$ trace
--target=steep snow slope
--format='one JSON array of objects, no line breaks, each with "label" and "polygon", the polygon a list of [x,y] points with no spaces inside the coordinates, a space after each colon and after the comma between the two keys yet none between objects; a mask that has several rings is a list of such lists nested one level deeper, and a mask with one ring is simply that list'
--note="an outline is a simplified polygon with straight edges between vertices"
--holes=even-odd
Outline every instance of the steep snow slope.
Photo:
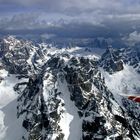
[{"label": "steep snow slope", "polygon": [[126,96],[131,95],[135,95],[139,96],[140,94],[140,85],[139,87],[140,79],[139,67],[140,61],[140,57],[139,53],[140,49],[138,48],[133,48],[119,49],[117,50],[112,48],[108,48],[107,50],[102,56],[99,64],[101,67],[100,69],[102,73],[105,78],[106,83],[108,87],[113,93],[118,94],[124,95]]},{"label": "steep snow slope", "polygon": [[17,98],[18,95],[16,94],[13,88],[16,84],[22,82],[26,82],[27,80],[25,78],[19,79],[15,76],[17,75],[11,75],[9,74],[8,76],[8,72],[6,70],[2,69],[1,71],[0,69],[0,78],[2,79],[0,83],[0,98],[2,99],[0,103],[0,108],[2,108],[7,105],[12,101]]},{"label": "steep snow slope", "polygon": [[17,108],[16,110],[17,105],[17,101],[15,100],[12,101],[6,106],[1,109],[1,113],[3,114],[1,118],[1,123],[3,124],[0,130],[0,139],[3,140],[17,140],[21,139],[21,136],[27,134],[24,132],[26,132],[24,128],[23,129],[22,124],[23,119],[22,117],[18,119],[17,118]]},{"label": "steep snow slope", "polygon": [[22,126],[22,118],[18,119],[17,118],[17,102],[16,100],[18,96],[16,92],[13,90],[14,86],[18,83],[28,81],[25,78],[21,79],[16,78],[16,75],[8,75],[8,72],[3,69],[1,70],[0,71],[0,76],[2,79],[2,81],[0,83],[0,117],[0,139],[3,140],[10,140],[12,139],[17,140],[21,138],[21,134],[22,136],[24,133],[24,128]]},{"label": "steep snow slope", "polygon": [[102,73],[105,78],[105,82],[110,91],[115,94],[119,94],[124,96],[135,95],[139,96],[140,94],[140,84],[139,86],[140,80],[140,74],[137,73],[133,67],[128,65],[124,65],[124,69],[121,71],[117,72],[113,74],[110,74],[102,69],[101,70]]},{"label": "steep snow slope", "polygon": [[70,93],[68,89],[66,84],[68,83],[64,80],[62,84],[61,80],[58,80],[58,91],[62,93],[62,95],[60,95],[60,97],[63,101],[65,105],[64,107],[64,111],[65,111],[61,117],[60,124],[61,129],[62,127],[62,133],[65,134],[64,139],[65,140],[80,140],[82,137],[82,121],[78,114],[78,110],[74,104],[74,101],[73,103],[71,99],[70,101]]}]

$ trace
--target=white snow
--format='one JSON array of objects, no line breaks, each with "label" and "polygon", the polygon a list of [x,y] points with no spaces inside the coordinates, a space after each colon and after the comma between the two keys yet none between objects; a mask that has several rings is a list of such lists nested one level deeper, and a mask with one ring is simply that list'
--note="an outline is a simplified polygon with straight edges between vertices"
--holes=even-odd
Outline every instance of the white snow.
[{"label": "white snow", "polygon": [[17,39],[13,36],[8,36],[8,37],[4,39],[4,42],[9,45],[9,49],[11,50],[18,44],[20,44],[20,40]]},{"label": "white snow", "polygon": [[91,58],[94,59],[94,58],[99,59],[104,50],[103,49],[93,48],[86,48],[76,47],[74,48],[68,49],[67,52],[74,56],[83,57]]},{"label": "white snow", "polygon": [[[61,114],[61,118],[59,123],[61,130],[62,128],[62,132],[64,135],[64,140],[80,140],[80,139],[82,135],[82,121],[79,117],[78,112],[78,110],[74,104],[75,103],[71,101],[70,97],[70,93],[67,86],[66,81],[61,82],[61,81],[58,77],[58,82],[55,86],[57,86],[58,90],[58,92],[59,92],[63,93],[57,98],[61,99],[61,102],[65,104],[64,106],[59,106],[58,110],[59,114],[61,110],[64,110],[64,113]],[[43,95],[46,102],[49,98],[51,89],[55,88],[54,87],[53,78],[53,76],[49,73],[46,73],[43,80]],[[53,134],[52,140],[54,140],[55,139],[57,135],[55,134]],[[49,74],[49,76],[47,75]],[[48,78],[45,78],[46,77]]]},{"label": "white snow", "polygon": [[61,48],[61,49],[54,46],[52,48],[51,44],[40,44],[40,48],[42,46],[44,48],[46,47],[49,54],[53,55],[56,54],[70,54],[72,56],[83,57],[87,57],[92,59],[96,58],[94,59],[99,59],[101,55],[104,51],[104,49],[92,48],[84,48],[76,46],[74,47],[65,47]]},{"label": "white snow", "polygon": [[36,50],[33,50],[30,52],[30,56],[28,60],[27,61],[28,64],[31,65],[32,65],[33,61],[32,63],[33,60],[32,59],[34,55],[35,51]]},{"label": "white snow", "polygon": [[123,96],[132,95],[136,95],[140,94],[140,85],[139,87],[140,80],[140,76],[135,70],[133,67],[126,65],[124,65],[124,70],[117,72],[111,75],[107,72],[106,73],[105,71],[101,69],[100,68],[101,72],[105,78],[105,82],[110,91],[112,91],[112,93],[116,94],[125,95]]},{"label": "white snow", "polygon": [[0,114],[0,140],[20,140],[21,138],[21,136],[25,135],[26,131],[25,130],[22,126],[22,121],[23,123],[22,119],[23,120],[21,116],[18,120],[16,115],[17,113],[17,109],[16,111],[17,102],[15,98],[15,100],[9,103],[8,105],[1,109]]},{"label": "white snow", "polygon": [[65,107],[65,112],[62,114],[61,119],[59,124],[62,130],[62,134],[63,132],[65,136],[64,139],[65,140],[80,140],[82,136],[82,121],[79,117],[77,110],[78,112],[78,110],[74,104],[75,103],[71,101],[70,97],[70,93],[67,86],[66,82],[64,79],[63,84],[59,79],[58,84],[58,88],[59,86],[58,90],[63,94],[61,95],[60,96],[62,100],[63,100],[65,104],[64,109]]},{"label": "white snow", "polygon": [[24,131],[22,127],[22,123],[21,119],[23,118],[17,119],[16,113],[17,115],[17,109],[16,111],[17,104],[15,103],[17,103],[16,99],[18,96],[15,92],[13,88],[17,83],[26,81],[26,79],[17,79],[15,75],[9,75],[8,77],[8,72],[4,70],[0,70],[0,77],[4,78],[3,79],[0,83],[0,140],[19,140],[22,135]]},{"label": "white snow", "polygon": [[18,78],[16,78],[16,75],[9,75],[9,77],[7,71],[3,70],[1,70],[0,73],[0,77],[4,78],[3,79],[0,83],[0,101],[1,99],[0,105],[0,109],[8,104],[12,101],[17,98],[18,95],[14,93],[16,92],[14,91],[13,88],[17,83],[21,82],[26,81],[26,79],[18,80]]},{"label": "white snow", "polygon": [[0,140],[1,140],[5,137],[6,131],[6,129],[4,123],[4,119],[5,115],[0,109]]},{"label": "white snow", "polygon": [[[48,101],[50,95],[49,94],[50,94],[51,89],[53,89],[54,86],[54,84],[52,80],[53,79],[53,76],[48,73],[45,74],[45,76],[44,76],[45,78],[43,79],[43,96],[44,96],[44,100],[47,102]],[[50,75],[48,76],[48,74]],[[48,77],[47,76],[48,76]],[[47,78],[46,77],[47,77]]]},{"label": "white snow", "polygon": [[0,105],[0,109],[8,104],[17,97],[17,96],[13,90],[13,88],[16,82],[17,82],[17,78],[16,80],[15,76],[7,76],[8,73],[6,71],[2,70],[0,74],[0,77],[4,78],[3,79],[0,84],[0,98],[1,100]]}]

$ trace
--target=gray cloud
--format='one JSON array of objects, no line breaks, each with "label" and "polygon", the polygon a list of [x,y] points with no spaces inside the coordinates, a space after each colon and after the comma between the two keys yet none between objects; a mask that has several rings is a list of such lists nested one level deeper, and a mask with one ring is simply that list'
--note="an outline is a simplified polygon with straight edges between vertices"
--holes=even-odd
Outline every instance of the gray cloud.
[{"label": "gray cloud", "polygon": [[[138,14],[140,14],[140,0],[116,0],[0,0],[0,7],[6,7],[2,10],[6,12],[5,13],[13,8],[16,12],[17,8],[20,12],[20,9],[24,9],[24,11],[36,11],[48,13],[60,13],[64,15],[67,15],[71,17],[76,16],[86,17],[90,18],[94,16],[98,17],[104,16],[108,16],[112,17],[117,16],[127,16],[128,14],[134,16]],[[11,7],[11,8],[8,7],[12,6]]]},{"label": "gray cloud", "polygon": [[17,14],[19,15],[15,15],[10,18],[2,18],[0,21],[0,28],[3,29],[7,29],[5,30],[11,29],[9,30],[16,29],[22,29],[27,28],[25,29],[30,28],[32,27],[33,29],[35,25],[39,26],[39,22],[37,22],[38,16],[37,14]]},{"label": "gray cloud", "polygon": [[[17,25],[20,27],[18,24],[19,22],[19,17],[17,16],[15,17],[15,14],[20,16],[22,14],[21,13],[26,15],[24,16],[23,17],[23,21],[28,20],[29,14],[31,15],[30,18],[34,20],[34,13],[40,15],[39,19],[42,19],[47,21],[48,22],[56,22],[60,20],[61,19],[71,22],[71,21],[78,22],[89,22],[93,24],[101,24],[105,21],[115,20],[119,21],[124,20],[139,20],[140,18],[140,5],[139,0],[131,1],[133,0],[0,0],[0,14],[1,12],[0,17],[3,17],[3,15],[12,17],[13,16],[15,23],[16,19],[15,18],[17,18]],[[31,18],[32,14],[33,12],[33,18],[32,16]],[[22,24],[25,26],[25,23]]]},{"label": "gray cloud", "polygon": [[[31,31],[36,30],[39,32],[44,32],[46,31],[54,34],[55,33],[61,35],[57,32],[61,30],[62,32],[68,34],[68,32],[73,33],[77,32],[77,37],[79,33],[82,34],[82,30],[83,26],[88,30],[84,32],[91,37],[94,31],[98,34],[112,35],[117,36],[120,34],[128,32],[130,33],[134,31],[133,27],[139,25],[140,21],[140,0],[83,0],[0,0],[0,30],[4,32],[14,31],[14,30],[23,32],[29,30]],[[104,31],[99,31],[98,27]],[[66,29],[70,26],[70,30]]]},{"label": "gray cloud", "polygon": [[33,8],[39,8],[43,10],[41,11],[56,12],[65,12],[67,14],[76,13],[74,14],[85,13],[91,13],[95,11],[99,10],[105,13],[115,14],[118,13],[136,13],[140,11],[139,9],[140,5],[139,0],[131,1],[133,0],[0,0],[0,4],[10,5],[23,6]]},{"label": "gray cloud", "polygon": [[135,45],[140,43],[140,33],[136,31],[135,31],[131,33],[126,37],[122,38],[123,42],[124,40],[125,42],[128,46],[135,46]]}]

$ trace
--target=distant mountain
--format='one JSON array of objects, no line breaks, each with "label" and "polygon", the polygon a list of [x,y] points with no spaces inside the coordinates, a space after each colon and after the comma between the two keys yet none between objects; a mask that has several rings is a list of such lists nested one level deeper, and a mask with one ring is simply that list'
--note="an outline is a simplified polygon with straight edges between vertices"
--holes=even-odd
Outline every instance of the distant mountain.
[{"label": "distant mountain", "polygon": [[[0,110],[0,140],[103,140],[107,139],[112,140],[114,139],[119,140],[140,140],[140,104],[130,100],[124,96],[130,93],[126,90],[122,88],[121,84],[130,80],[131,84],[128,85],[131,90],[132,94],[135,94],[136,88],[138,92],[139,84],[135,85],[135,89],[132,85],[139,81],[139,52],[136,56],[135,51],[128,49],[122,49],[116,50],[109,48],[101,57],[96,49],[75,47],[70,46],[61,48],[56,48],[57,44],[42,44],[34,45],[31,41],[19,40],[11,36],[0,40]],[[122,77],[124,73],[129,77]],[[123,81],[118,81],[123,78]],[[124,95],[121,95],[124,90]],[[114,79],[117,77],[120,79]]]}]

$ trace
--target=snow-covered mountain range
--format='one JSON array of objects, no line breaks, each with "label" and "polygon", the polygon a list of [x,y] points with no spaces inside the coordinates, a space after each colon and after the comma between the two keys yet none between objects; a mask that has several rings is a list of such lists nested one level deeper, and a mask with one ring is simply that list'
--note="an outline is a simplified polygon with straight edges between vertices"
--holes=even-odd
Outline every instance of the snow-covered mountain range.
[{"label": "snow-covered mountain range", "polygon": [[11,36],[9,36],[0,40],[0,140],[115,140],[140,140],[140,104],[130,100],[126,97],[129,95],[140,95],[140,88],[139,84],[140,80],[140,54],[138,48],[128,48],[115,50],[110,47],[101,55],[101,51],[97,49],[73,47],[59,48],[50,44],[38,44],[36,45],[29,41],[19,40]]}]

